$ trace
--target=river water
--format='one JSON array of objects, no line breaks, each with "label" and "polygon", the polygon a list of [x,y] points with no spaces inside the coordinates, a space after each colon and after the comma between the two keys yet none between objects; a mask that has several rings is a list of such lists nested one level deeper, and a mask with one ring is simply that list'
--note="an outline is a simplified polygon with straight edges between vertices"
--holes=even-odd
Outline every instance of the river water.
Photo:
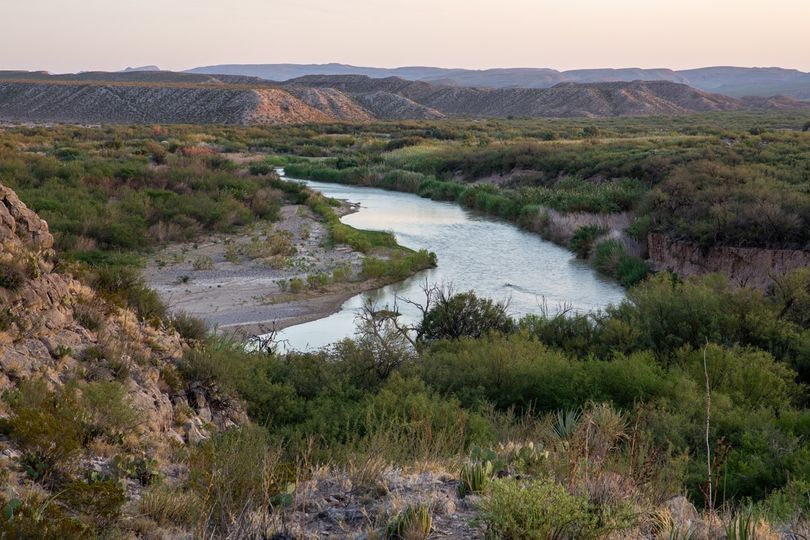
[{"label": "river water", "polygon": [[[513,225],[468,211],[453,203],[432,201],[415,195],[372,188],[308,181],[302,182],[327,196],[360,204],[360,210],[341,219],[344,223],[360,229],[392,231],[400,244],[416,250],[425,249],[435,252],[438,258],[438,267],[420,273],[402,282],[353,297],[343,304],[339,312],[325,318],[285,329],[279,337],[286,342],[286,348],[301,350],[317,349],[354,334],[356,316],[366,297],[371,297],[378,307],[391,306],[397,296],[419,301],[425,298],[420,286],[424,283],[451,285],[456,292],[474,290],[478,296],[509,302],[509,313],[515,317],[541,312],[544,304],[552,313],[562,305],[568,305],[579,311],[595,310],[622,301],[625,292],[618,284],[601,276],[567,250]],[[419,314],[414,308],[400,301],[397,306],[407,320]]]}]

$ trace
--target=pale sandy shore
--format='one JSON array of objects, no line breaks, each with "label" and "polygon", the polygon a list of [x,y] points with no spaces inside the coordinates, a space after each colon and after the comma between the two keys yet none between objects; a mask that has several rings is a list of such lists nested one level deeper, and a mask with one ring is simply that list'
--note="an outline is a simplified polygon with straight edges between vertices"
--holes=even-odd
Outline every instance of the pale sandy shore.
[{"label": "pale sandy shore", "polygon": [[[290,205],[282,209],[280,222],[270,224],[260,224],[239,234],[214,236],[195,243],[169,245],[151,259],[144,273],[148,285],[157,291],[173,312],[184,312],[204,320],[219,333],[250,336],[264,333],[273,328],[280,329],[325,317],[339,310],[341,305],[353,295],[384,285],[376,280],[355,281],[361,267],[363,254],[345,246],[326,248],[323,244],[328,232],[306,206]],[[336,269],[348,269],[354,278],[314,289],[305,286],[303,291],[294,294],[280,286],[280,282],[298,278],[306,282],[308,276],[322,272],[331,273]],[[273,235],[286,234],[294,247],[295,254],[283,257],[255,257],[249,246],[260,245]],[[344,214],[357,210],[347,203],[340,211]]]}]

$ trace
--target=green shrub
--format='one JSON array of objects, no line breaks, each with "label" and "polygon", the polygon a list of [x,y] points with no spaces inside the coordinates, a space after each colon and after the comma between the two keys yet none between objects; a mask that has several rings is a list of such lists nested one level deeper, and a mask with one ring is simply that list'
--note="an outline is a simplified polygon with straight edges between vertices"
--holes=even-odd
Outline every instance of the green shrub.
[{"label": "green shrub", "polygon": [[597,237],[605,233],[605,229],[597,225],[593,224],[579,227],[574,233],[570,241],[569,247],[580,258],[587,259],[590,255],[593,244]]},{"label": "green shrub", "polygon": [[434,305],[429,309],[419,327],[419,338],[426,341],[432,341],[444,339],[459,339],[463,337],[480,337],[490,332],[509,333],[514,329],[514,322],[508,315],[506,311],[506,305],[497,303],[489,299],[479,299],[473,291],[453,295],[451,291],[439,291],[435,296]]},{"label": "green shrub", "polygon": [[194,492],[168,488],[164,486],[155,486],[143,493],[138,505],[141,512],[163,526],[177,526],[191,528],[198,524],[205,505],[204,501]]},{"label": "green shrub", "polygon": [[202,341],[207,337],[209,329],[207,324],[204,320],[181,311],[174,314],[171,321],[172,326],[184,339],[196,341]]},{"label": "green shrub", "polygon": [[510,479],[493,481],[490,495],[484,498],[479,509],[480,517],[486,528],[488,538],[539,540],[567,537],[576,538],[585,538],[590,536],[595,528],[595,520],[589,513],[588,500],[572,495],[561,485],[551,480],[541,480],[522,482]]},{"label": "green shrub", "polygon": [[208,256],[199,256],[193,261],[193,266],[194,270],[201,271],[212,270],[214,267],[214,263],[212,258]]},{"label": "green shrub", "polygon": [[615,278],[626,287],[637,285],[652,271],[647,263],[636,257],[626,254],[623,244],[616,240],[610,239],[598,243],[593,254],[593,263],[597,270]]},{"label": "green shrub", "polygon": [[6,396],[13,414],[8,421],[8,428],[10,436],[19,446],[23,452],[22,463],[32,479],[48,483],[64,472],[70,472],[75,464],[82,450],[88,435],[84,412],[80,403],[76,386],[65,386],[57,393],[51,392],[40,378],[23,382],[16,391]]},{"label": "green shrub", "polygon": [[67,484],[58,498],[70,509],[79,513],[94,530],[101,531],[106,530],[116,523],[121,515],[122,508],[126,500],[126,495],[120,484],[113,480],[108,480],[89,483],[81,481],[74,481]]},{"label": "green shrub", "polygon": [[224,531],[247,510],[269,511],[269,498],[279,490],[275,487],[280,480],[277,469],[280,465],[276,454],[272,453],[267,432],[263,428],[245,426],[220,433],[192,451],[189,460],[189,483],[193,492],[205,502],[205,514],[210,515],[215,529]]},{"label": "green shrub", "polygon": [[0,513],[0,537],[12,539],[77,540],[93,537],[95,532],[77,516],[73,515],[57,502],[49,498],[32,496],[23,501],[17,499],[5,500],[0,496],[0,505],[3,509]]},{"label": "green shrub", "polygon": [[323,272],[315,274],[310,274],[307,278],[307,282],[310,289],[321,289],[327,286],[330,282],[330,275]]},{"label": "green shrub", "polygon": [[289,279],[289,289],[293,294],[297,294],[303,290],[305,283],[303,279],[298,277],[294,277]]}]

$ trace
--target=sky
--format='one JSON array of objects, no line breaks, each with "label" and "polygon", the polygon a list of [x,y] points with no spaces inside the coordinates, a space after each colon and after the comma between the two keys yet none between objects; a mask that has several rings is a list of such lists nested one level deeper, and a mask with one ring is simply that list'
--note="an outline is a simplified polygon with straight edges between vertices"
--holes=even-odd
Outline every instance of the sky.
[{"label": "sky", "polygon": [[605,67],[664,67],[679,69],[717,65],[777,66],[810,71],[810,0],[259,0],[0,0],[0,68],[72,72],[84,70],[118,70],[128,66],[157,65],[170,71],[223,63],[338,63],[383,67],[418,65],[480,69],[496,67],[548,67],[560,70]]}]

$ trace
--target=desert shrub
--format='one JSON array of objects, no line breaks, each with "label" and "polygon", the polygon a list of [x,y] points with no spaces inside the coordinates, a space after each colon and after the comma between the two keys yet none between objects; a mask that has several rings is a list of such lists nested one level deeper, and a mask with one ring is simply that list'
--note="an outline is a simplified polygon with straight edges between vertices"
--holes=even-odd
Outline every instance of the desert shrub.
[{"label": "desert shrub", "polygon": [[171,325],[184,339],[196,341],[203,341],[208,334],[208,324],[202,319],[181,311],[174,314],[171,320]]},{"label": "desert shrub", "polygon": [[585,259],[589,257],[593,244],[597,237],[605,232],[604,228],[594,224],[579,227],[574,233],[570,241],[569,247],[576,253],[578,257]]},{"label": "desert shrub", "polygon": [[11,438],[19,445],[23,452],[22,465],[32,479],[48,483],[55,480],[55,477],[72,470],[88,436],[85,420],[85,414],[79,401],[79,395],[75,386],[66,386],[56,393],[51,392],[41,378],[22,382],[17,390],[5,396],[13,413],[7,424],[7,430]]},{"label": "desert shrub", "polygon": [[289,289],[293,294],[297,294],[303,290],[305,283],[303,279],[299,277],[294,277],[289,279]]},{"label": "desert shrub", "polygon": [[650,268],[647,263],[636,257],[627,254],[623,245],[619,241],[611,239],[603,241],[597,244],[593,254],[593,264],[600,271],[615,278],[625,286],[629,287],[638,284],[650,273]]},{"label": "desert shrub", "polygon": [[472,444],[484,444],[492,440],[491,428],[481,415],[463,409],[458,401],[444,398],[428,389],[424,383],[416,379],[406,379],[395,373],[378,393],[367,402],[362,432],[366,434],[358,443],[357,449],[383,451],[387,458],[394,462],[421,462],[465,454]]},{"label": "desert shrub", "polygon": [[126,495],[120,484],[112,479],[94,482],[74,481],[67,484],[59,496],[62,503],[72,510],[78,512],[93,530],[102,531],[108,529],[111,525],[115,524],[121,515],[122,508],[126,500]]},{"label": "desert shrub", "polygon": [[327,286],[330,282],[330,278],[329,274],[322,272],[308,275],[307,280],[308,285],[310,289],[321,289]]},{"label": "desert shrub", "polygon": [[483,494],[487,491],[494,476],[494,466],[492,462],[488,460],[484,461],[476,460],[464,464],[461,469],[459,477],[458,495],[463,498],[470,494]]},{"label": "desert shrub", "polygon": [[211,257],[207,256],[199,256],[194,260],[193,265],[194,270],[200,271],[211,270],[214,268],[214,263]]},{"label": "desert shrub", "polygon": [[572,495],[561,485],[551,480],[539,480],[527,482],[506,479],[493,482],[490,495],[482,500],[479,512],[481,520],[486,524],[488,538],[540,540],[562,537],[585,538],[592,534],[595,525],[593,517],[589,513],[588,500]]},{"label": "desert shrub", "polygon": [[189,460],[189,483],[193,492],[205,502],[206,513],[210,514],[212,526],[218,530],[224,530],[233,523],[248,509],[269,511],[270,499],[278,490],[274,487],[281,480],[278,475],[278,455],[271,450],[267,433],[263,428],[245,426],[220,433],[192,451]]},{"label": "desert shrub", "polygon": [[249,171],[251,175],[258,176],[262,176],[271,174],[275,172],[275,165],[271,163],[265,162],[254,162],[249,165]]},{"label": "desert shrub", "polygon": [[73,314],[75,319],[83,326],[87,329],[92,331],[96,331],[100,329],[104,323],[105,317],[104,312],[98,304],[81,300],[73,305]]},{"label": "desert shrub", "polygon": [[106,265],[95,269],[95,275],[91,281],[92,285],[103,298],[119,306],[132,308],[142,320],[155,324],[163,320],[167,310],[166,306],[155,291],[147,287],[136,268]]},{"label": "desert shrub", "polygon": [[332,271],[332,281],[336,283],[340,283],[345,282],[350,280],[352,275],[352,270],[351,266],[347,264],[348,265],[342,265],[335,267]]},{"label": "desert shrub", "polygon": [[157,485],[144,492],[139,502],[139,508],[141,512],[163,526],[177,526],[190,528],[198,524],[204,507],[204,501],[195,492],[169,488],[165,486]]},{"label": "desert shrub", "polygon": [[26,275],[20,265],[12,262],[0,262],[0,287],[4,288],[11,291],[16,291],[25,283]]},{"label": "desert shrub", "polygon": [[35,496],[31,496],[23,500],[17,499],[5,500],[0,496],[0,505],[3,509],[0,513],[0,535],[4,538],[24,539],[33,538],[44,540],[77,540],[92,537],[95,532],[82,520],[68,511],[61,505],[49,498]]},{"label": "desert shrub", "polygon": [[101,381],[82,385],[81,390],[80,404],[83,409],[85,428],[90,436],[102,435],[113,440],[119,439],[138,423],[137,411],[132,407],[127,394],[127,389],[121,384],[117,382],[105,382]]}]

